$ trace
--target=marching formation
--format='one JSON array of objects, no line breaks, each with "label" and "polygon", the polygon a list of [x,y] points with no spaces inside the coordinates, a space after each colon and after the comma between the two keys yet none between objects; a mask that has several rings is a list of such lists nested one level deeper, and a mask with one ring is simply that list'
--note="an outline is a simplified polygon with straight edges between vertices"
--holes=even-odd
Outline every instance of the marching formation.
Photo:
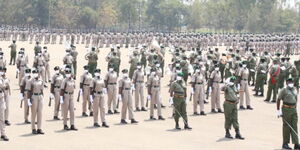
[{"label": "marching formation", "polygon": [[[173,111],[172,115],[175,121],[175,129],[180,130],[179,118],[183,120],[184,129],[190,130],[192,129],[188,122],[187,109],[188,101],[192,101],[193,116],[205,116],[209,113],[224,114],[225,118],[225,138],[233,138],[230,132],[231,127],[235,128],[235,139],[244,139],[240,132],[238,120],[238,110],[253,110],[254,107],[251,102],[251,96],[264,97],[264,101],[271,104],[277,102],[277,115],[283,118],[283,148],[289,149],[290,135],[295,149],[300,149],[297,130],[297,95],[299,91],[299,82],[300,60],[290,61],[290,56],[300,54],[300,35],[267,34],[205,34],[187,33],[183,34],[167,33],[78,33],[72,32],[68,33],[16,31],[1,31],[0,40],[14,40],[9,47],[11,51],[11,59],[9,65],[17,65],[17,76],[20,89],[21,106],[24,110],[24,124],[31,124],[32,134],[44,134],[42,127],[44,93],[50,91],[50,97],[49,106],[53,107],[53,120],[63,119],[63,130],[77,130],[75,123],[74,103],[82,97],[82,117],[93,117],[93,126],[110,128],[106,115],[120,115],[120,124],[138,124],[134,114],[141,111],[147,112],[149,109],[149,119],[164,121],[163,112],[167,101],[171,104]],[[10,87],[9,80],[5,75],[6,71],[6,61],[1,50],[0,55],[0,103],[1,107],[0,116],[1,139],[8,141],[5,131],[5,126],[9,126],[9,107]],[[66,54],[63,58],[62,66],[55,66],[52,72],[50,64],[51,58],[47,46],[41,47],[41,43],[47,44],[66,43],[65,40],[69,42],[66,49]],[[76,44],[84,44],[88,47],[93,46],[85,56],[88,63],[83,67],[84,71],[82,75],[77,75],[77,55]],[[17,41],[35,41],[33,67],[29,66],[29,59],[23,47],[17,53]],[[124,46],[132,49],[132,53],[129,57],[130,68],[120,70],[121,58],[121,50]],[[105,59],[107,63],[106,74],[98,67],[100,48],[108,47],[112,48]],[[162,80],[165,76],[171,78],[168,85],[170,97],[166,99],[162,95]],[[170,53],[172,57],[171,63],[167,64],[165,57],[166,53]],[[219,49],[221,46],[226,47],[226,51],[220,53]],[[222,106],[221,96],[225,98]],[[76,85],[77,78],[81,84]],[[265,83],[269,89],[264,90]],[[79,89],[78,95],[74,92]]]}]

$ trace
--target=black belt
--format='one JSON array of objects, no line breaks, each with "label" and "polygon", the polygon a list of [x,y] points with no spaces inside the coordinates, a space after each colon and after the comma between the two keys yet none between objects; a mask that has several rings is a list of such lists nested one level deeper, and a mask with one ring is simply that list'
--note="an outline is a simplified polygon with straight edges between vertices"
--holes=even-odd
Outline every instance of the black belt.
[{"label": "black belt", "polygon": [[184,94],[184,92],[173,92],[176,94]]},{"label": "black belt", "polygon": [[74,93],[72,92],[64,92],[64,94],[72,95]]},{"label": "black belt", "polygon": [[33,95],[37,96],[42,95],[42,93],[33,93]]},{"label": "black belt", "polygon": [[37,66],[43,67],[45,65],[39,65]]},{"label": "black belt", "polygon": [[295,106],[297,104],[287,103],[285,102],[282,104],[290,106]]},{"label": "black belt", "polygon": [[227,102],[232,104],[236,104],[238,102],[236,101],[224,100]]},{"label": "black belt", "polygon": [[91,86],[88,84],[82,84],[85,86]]},{"label": "black belt", "polygon": [[131,88],[125,88],[122,90],[131,90]]},{"label": "black belt", "polygon": [[154,88],[159,88],[159,86],[151,86]]},{"label": "black belt", "polygon": [[96,92],[96,91],[93,93],[98,94],[102,94],[103,92],[102,91]]},{"label": "black belt", "polygon": [[199,83],[195,83],[198,84],[203,84],[203,82]]},{"label": "black belt", "polygon": [[110,85],[116,85],[116,83],[107,83]]}]

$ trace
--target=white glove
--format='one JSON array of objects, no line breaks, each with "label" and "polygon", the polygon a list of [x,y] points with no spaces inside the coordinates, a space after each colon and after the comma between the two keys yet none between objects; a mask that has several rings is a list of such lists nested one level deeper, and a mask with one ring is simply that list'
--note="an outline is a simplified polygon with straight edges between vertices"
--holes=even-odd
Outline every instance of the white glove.
[{"label": "white glove", "polygon": [[93,103],[93,95],[90,95],[90,102]]},{"label": "white glove", "polygon": [[82,95],[83,91],[84,90],[80,89],[80,95]]},{"label": "white glove", "polygon": [[60,104],[63,104],[64,103],[63,96],[60,96]]},{"label": "white glove", "polygon": [[20,93],[20,100],[23,100],[24,97],[22,93]]},{"label": "white glove", "polygon": [[147,97],[147,100],[151,100],[151,96],[149,94]]},{"label": "white glove", "polygon": [[261,70],[261,72],[265,74],[266,72],[267,71]]},{"label": "white glove", "polygon": [[283,71],[287,69],[285,68],[287,67],[284,66],[280,67]]},{"label": "white glove", "polygon": [[107,88],[103,88],[103,93],[106,94],[107,94]]},{"label": "white glove", "polygon": [[279,110],[277,112],[277,116],[279,119],[282,115],[282,112],[283,111]]},{"label": "white glove", "polygon": [[135,86],[133,84],[131,88],[134,92],[135,90]]},{"label": "white glove", "polygon": [[170,97],[169,101],[170,105],[173,105],[174,104],[173,99],[173,97]]},{"label": "white glove", "polygon": [[237,89],[239,92],[240,88],[240,84],[237,84]]},{"label": "white glove", "polygon": [[209,87],[208,92],[211,93],[212,91],[212,87]]},{"label": "white glove", "polygon": [[255,72],[255,70],[254,69],[250,69],[251,72]]},{"label": "white glove", "polygon": [[118,98],[121,102],[122,101],[122,97],[120,93],[118,96]]},{"label": "white glove", "polygon": [[32,104],[30,100],[31,99],[27,99],[28,106],[31,107],[32,105]]},{"label": "white glove", "polygon": [[191,93],[193,96],[194,92],[194,88],[191,89]]},{"label": "white glove", "polygon": [[50,99],[54,99],[54,96],[51,92],[50,95]]}]

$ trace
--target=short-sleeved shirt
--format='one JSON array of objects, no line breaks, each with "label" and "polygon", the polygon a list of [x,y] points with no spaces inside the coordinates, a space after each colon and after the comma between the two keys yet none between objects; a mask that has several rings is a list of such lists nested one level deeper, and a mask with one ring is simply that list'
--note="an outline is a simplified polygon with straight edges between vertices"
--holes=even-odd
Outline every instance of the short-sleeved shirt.
[{"label": "short-sleeved shirt", "polygon": [[278,100],[283,100],[283,103],[292,104],[296,104],[297,102],[297,94],[295,88],[291,88],[287,87],[285,88],[284,88],[280,91],[278,96]]}]

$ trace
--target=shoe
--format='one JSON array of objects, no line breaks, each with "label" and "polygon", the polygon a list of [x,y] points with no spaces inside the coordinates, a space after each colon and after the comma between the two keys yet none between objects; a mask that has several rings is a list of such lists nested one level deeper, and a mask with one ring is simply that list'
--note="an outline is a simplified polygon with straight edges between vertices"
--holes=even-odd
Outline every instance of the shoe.
[{"label": "shoe", "polygon": [[199,115],[199,113],[195,112],[194,111],[193,115]]},{"label": "shoe", "polygon": [[295,144],[294,146],[294,150],[300,150],[300,145],[299,144]]},{"label": "shoe", "polygon": [[138,123],[135,119],[131,119],[131,124],[134,124]]},{"label": "shoe", "polygon": [[161,116],[160,117],[159,115],[158,120],[164,120],[166,119]]},{"label": "shoe", "polygon": [[120,113],[116,110],[114,110],[114,114],[118,114]]},{"label": "shoe", "polygon": [[40,129],[38,129],[37,132],[37,134],[46,134]]},{"label": "shoe", "polygon": [[136,107],[136,111],[139,112],[137,111],[141,111],[139,107]]},{"label": "shoe", "polygon": [[269,100],[265,99],[264,102],[269,102]]},{"label": "shoe", "polygon": [[237,139],[244,140],[245,138],[241,136],[240,132],[238,131],[240,130],[236,130],[236,134],[235,138]]},{"label": "shoe", "polygon": [[244,106],[240,106],[241,111],[242,110],[245,110],[245,107]]},{"label": "shoe", "polygon": [[225,139],[226,138],[233,139],[233,138],[230,133],[229,129],[226,129]]},{"label": "shoe", "polygon": [[102,124],[102,127],[109,128],[109,127],[104,121]]},{"label": "shoe", "polygon": [[32,132],[32,134],[37,134],[37,133],[36,129],[33,129]]},{"label": "shoe", "polygon": [[93,111],[92,113],[91,111],[89,116],[93,116]]},{"label": "shoe", "polygon": [[95,124],[92,126],[96,127],[100,127],[101,126],[97,123],[93,123]]},{"label": "shoe", "polygon": [[64,130],[69,130],[69,127],[66,125],[64,125]]},{"label": "shoe", "polygon": [[209,102],[206,100],[204,100],[204,104],[208,104]]},{"label": "shoe", "polygon": [[44,84],[44,88],[47,88],[49,86],[45,85]]},{"label": "shoe", "polygon": [[286,149],[289,150],[293,148],[290,148],[288,144],[283,144],[282,147],[282,149]]},{"label": "shoe", "polygon": [[202,112],[201,110],[200,115],[205,116],[206,116],[205,112],[203,110]]},{"label": "shoe", "polygon": [[186,130],[191,130],[193,128],[189,127],[186,123],[184,126],[185,131]]},{"label": "shoe", "polygon": [[10,126],[11,125],[9,121],[7,120],[5,120],[5,124],[6,126]]},{"label": "shoe", "polygon": [[127,123],[123,118],[121,121],[121,124],[127,124]]},{"label": "shoe", "polygon": [[254,86],[254,83],[252,83],[251,86]]},{"label": "shoe", "polygon": [[55,120],[59,120],[61,119],[56,116],[54,116],[53,119]]},{"label": "shoe", "polygon": [[270,102],[275,103],[276,103],[276,100],[273,100]]},{"label": "shoe", "polygon": [[253,109],[249,104],[247,107],[248,110],[253,110]]},{"label": "shoe", "polygon": [[155,120],[157,119],[152,116],[150,116],[150,120]]},{"label": "shoe", "polygon": [[178,123],[176,123],[175,129],[177,130],[181,130],[181,128],[180,128]]},{"label": "shoe", "polygon": [[223,112],[219,107],[218,112],[219,113],[223,113]]},{"label": "shoe", "polygon": [[108,114],[112,114],[114,113],[110,110],[108,110]]},{"label": "shoe", "polygon": [[161,108],[165,108],[167,106],[165,106],[161,104]]},{"label": "shoe", "polygon": [[213,113],[217,113],[215,109],[212,109],[211,112]]},{"label": "shoe", "polygon": [[3,135],[2,137],[1,135],[1,139],[4,141],[9,141],[8,137]]},{"label": "shoe", "polygon": [[25,120],[24,123],[26,124],[30,124],[31,122],[27,120]]},{"label": "shoe", "polygon": [[88,117],[87,113],[83,112],[82,115],[84,117]]},{"label": "shoe", "polygon": [[70,130],[77,131],[78,129],[73,125],[71,125]]},{"label": "shoe", "polygon": [[142,111],[147,111],[143,106],[141,110]]}]

